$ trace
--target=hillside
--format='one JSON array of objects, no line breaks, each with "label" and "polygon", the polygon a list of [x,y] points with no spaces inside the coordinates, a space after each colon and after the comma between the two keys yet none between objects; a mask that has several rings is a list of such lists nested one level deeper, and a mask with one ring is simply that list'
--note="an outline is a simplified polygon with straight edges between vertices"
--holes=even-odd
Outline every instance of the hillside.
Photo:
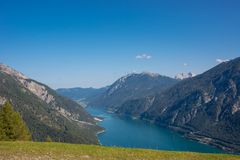
[{"label": "hillside", "polygon": [[240,156],[233,155],[215,154],[208,154],[185,152],[180,152],[158,151],[154,150],[134,149],[121,148],[111,147],[106,147],[90,145],[79,145],[59,143],[48,143],[26,142],[0,142],[0,160],[13,159],[11,160],[33,159],[40,160],[51,159],[82,160],[86,159],[97,160],[177,160],[235,160],[239,160]]},{"label": "hillside", "polygon": [[52,140],[56,141],[76,143],[86,143],[97,144],[98,142],[96,135],[97,132],[101,130],[101,128],[97,126],[95,121],[92,116],[87,113],[80,105],[73,101],[59,95],[53,90],[47,86],[31,79],[27,77],[21,73],[5,65],[1,64],[0,67],[0,106],[4,104],[8,99],[13,105],[15,110],[19,112],[30,130],[34,141],[45,141],[47,136],[50,136]]},{"label": "hillside", "polygon": [[240,58],[237,58],[231,61],[222,63],[206,72],[202,74],[192,78],[184,80],[167,90],[159,94],[157,94],[140,99],[131,100],[123,104],[117,112],[120,114],[126,114],[132,116],[136,116],[142,119],[150,121],[154,123],[172,128],[184,133],[187,137],[208,143],[222,148],[223,149],[235,152],[240,152],[240,105]]},{"label": "hillside", "polygon": [[179,82],[179,80],[153,73],[143,72],[144,73],[136,74],[138,73],[129,74],[119,79],[111,85],[108,88],[103,94],[101,94],[94,99],[91,99],[89,105],[103,107],[109,109],[115,110],[123,103],[128,100],[147,96],[153,94],[157,92],[160,92],[172,86],[178,82]]}]

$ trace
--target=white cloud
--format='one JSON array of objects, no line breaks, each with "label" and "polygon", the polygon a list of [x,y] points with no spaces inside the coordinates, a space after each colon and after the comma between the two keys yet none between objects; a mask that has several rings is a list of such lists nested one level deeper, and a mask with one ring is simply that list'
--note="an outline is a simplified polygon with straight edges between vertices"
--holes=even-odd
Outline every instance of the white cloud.
[{"label": "white cloud", "polygon": [[217,64],[218,63],[221,63],[229,61],[229,59],[216,59]]},{"label": "white cloud", "polygon": [[188,66],[188,64],[187,63],[183,63],[183,66]]},{"label": "white cloud", "polygon": [[141,59],[148,60],[152,58],[152,56],[145,54],[140,54],[142,55],[138,55],[137,54],[136,59]]}]

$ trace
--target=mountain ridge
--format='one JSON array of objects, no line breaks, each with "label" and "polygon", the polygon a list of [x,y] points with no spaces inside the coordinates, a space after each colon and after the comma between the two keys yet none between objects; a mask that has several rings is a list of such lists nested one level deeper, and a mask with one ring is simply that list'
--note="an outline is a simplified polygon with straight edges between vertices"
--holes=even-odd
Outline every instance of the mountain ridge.
[{"label": "mountain ridge", "polygon": [[120,105],[126,101],[126,100],[139,98],[144,96],[153,94],[153,93],[162,91],[170,87],[180,81],[166,76],[163,76],[159,74],[147,72],[142,72],[144,73],[136,73],[128,74],[122,77],[117,80],[111,85],[108,88],[103,94],[98,95],[95,99],[91,99],[89,103],[90,106],[93,106],[107,108],[111,110],[116,110]]},{"label": "mountain ridge", "polygon": [[0,99],[1,105],[9,99],[13,105],[15,110],[19,112],[23,118],[31,132],[33,136],[33,140],[40,141],[44,141],[48,135],[55,141],[69,142],[76,143],[88,143],[97,144],[98,142],[96,134],[101,128],[96,125],[96,122],[93,117],[88,114],[80,105],[73,101],[67,98],[60,96],[53,90],[47,86],[29,78],[12,68],[8,66],[1,64],[0,67]]}]

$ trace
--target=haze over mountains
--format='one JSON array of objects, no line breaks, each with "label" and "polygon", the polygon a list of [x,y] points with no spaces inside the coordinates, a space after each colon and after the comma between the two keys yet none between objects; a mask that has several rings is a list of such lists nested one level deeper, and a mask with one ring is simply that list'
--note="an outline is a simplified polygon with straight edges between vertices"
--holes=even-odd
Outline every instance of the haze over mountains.
[{"label": "haze over mountains", "polygon": [[178,80],[156,74],[148,74],[144,73],[138,74],[132,74],[122,77],[114,83],[104,92],[100,94],[93,99],[89,99],[89,105],[97,107],[101,107],[122,115],[135,117],[152,122],[158,125],[165,126],[176,130],[182,133],[187,137],[220,147],[222,149],[234,152],[240,152],[240,122],[240,58],[235,58],[237,59],[222,63],[200,75],[182,80]]},{"label": "haze over mountains", "polygon": [[21,73],[5,65],[0,64],[0,105],[3,105],[8,99],[13,105],[15,110],[19,112],[23,118],[31,132],[34,141],[45,141],[48,136],[55,141],[67,142],[76,143],[87,143],[96,144],[99,143],[95,134],[102,129],[96,125],[96,122],[93,117],[86,112],[80,105],[73,101],[67,98],[63,97],[59,95],[53,90],[47,86],[31,79],[27,77]]},{"label": "haze over mountains", "polygon": [[75,100],[80,100],[84,101],[84,100],[89,98],[94,97],[106,91],[108,87],[98,88],[100,89],[92,88],[85,88],[77,87],[75,88],[60,88],[56,90],[59,94],[63,95],[63,96],[71,98]]}]

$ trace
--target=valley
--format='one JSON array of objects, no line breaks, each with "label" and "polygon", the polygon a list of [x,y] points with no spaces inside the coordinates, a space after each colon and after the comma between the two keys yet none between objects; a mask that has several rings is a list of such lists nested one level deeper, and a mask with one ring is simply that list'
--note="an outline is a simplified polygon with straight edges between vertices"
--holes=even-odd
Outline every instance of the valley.
[{"label": "valley", "polygon": [[237,58],[230,61],[224,62],[203,73],[196,76],[181,80],[177,80],[172,78],[150,73],[130,74],[120,78],[106,89],[106,91],[99,94],[92,99],[86,99],[88,106],[92,106],[106,110],[118,115],[140,119],[157,125],[163,127],[169,128],[181,134],[190,139],[211,145],[212,145],[230,153],[240,153],[240,144],[239,140],[240,134],[240,125],[239,121],[240,117],[239,107],[240,101],[239,97],[240,95],[240,58]]},{"label": "valley", "polygon": [[110,146],[167,150],[215,153],[239,153],[240,146],[238,141],[239,133],[239,89],[240,57],[236,59],[222,63],[202,74],[182,80],[172,78],[151,73],[129,74],[119,79],[110,86],[98,89],[90,88],[83,88],[59,89],[55,91],[45,85],[31,79],[10,67],[2,64],[0,66],[1,89],[0,94],[2,105],[8,100],[13,104],[15,110],[21,114],[31,133],[34,141],[44,141],[49,137],[54,141],[75,143],[94,144],[99,144]]},{"label": "valley", "polygon": [[240,0],[104,0],[0,0],[0,160],[142,160],[240,160],[240,28]]}]

